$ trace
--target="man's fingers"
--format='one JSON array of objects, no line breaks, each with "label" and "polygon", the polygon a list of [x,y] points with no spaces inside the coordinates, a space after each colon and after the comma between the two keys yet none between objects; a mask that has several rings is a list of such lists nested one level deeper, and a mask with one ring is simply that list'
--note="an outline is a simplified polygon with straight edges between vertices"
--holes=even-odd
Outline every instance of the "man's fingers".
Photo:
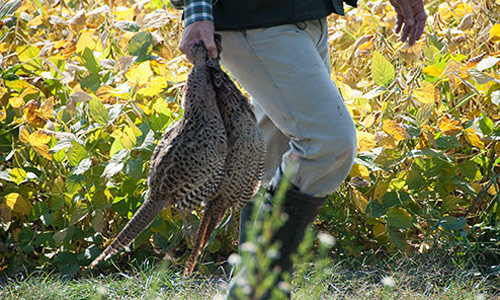
[{"label": "man's fingers", "polygon": [[398,14],[397,17],[396,31],[396,33],[399,33],[401,31],[403,24],[403,19],[402,15]]},{"label": "man's fingers", "polygon": [[211,34],[207,32],[203,37],[203,41],[206,49],[208,53],[209,58],[217,58],[218,54],[218,50],[216,46],[214,38],[214,34],[212,32]]},{"label": "man's fingers", "polygon": [[414,26],[409,26],[408,23],[406,23],[403,30],[401,37],[401,41],[404,42],[408,39],[408,37],[413,30],[414,28]]}]

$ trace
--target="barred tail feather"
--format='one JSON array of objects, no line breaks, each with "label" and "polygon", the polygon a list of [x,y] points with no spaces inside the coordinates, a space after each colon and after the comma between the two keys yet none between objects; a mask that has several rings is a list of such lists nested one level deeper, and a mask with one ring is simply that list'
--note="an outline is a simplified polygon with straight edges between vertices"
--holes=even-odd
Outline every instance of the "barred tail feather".
[{"label": "barred tail feather", "polygon": [[151,224],[156,216],[163,208],[167,203],[167,201],[156,201],[146,200],[132,218],[115,239],[89,266],[92,270],[100,261],[109,259],[112,256],[131,244],[134,239],[145,229]]},{"label": "barred tail feather", "polygon": [[[204,249],[207,245],[212,233],[223,218],[227,210],[226,208],[218,208],[214,209],[213,203],[208,203],[207,207],[204,213],[198,229],[196,235],[193,248],[183,273],[183,276],[190,276],[192,273],[196,264],[198,258]],[[218,201],[217,197],[216,199],[212,200],[214,202]]]}]

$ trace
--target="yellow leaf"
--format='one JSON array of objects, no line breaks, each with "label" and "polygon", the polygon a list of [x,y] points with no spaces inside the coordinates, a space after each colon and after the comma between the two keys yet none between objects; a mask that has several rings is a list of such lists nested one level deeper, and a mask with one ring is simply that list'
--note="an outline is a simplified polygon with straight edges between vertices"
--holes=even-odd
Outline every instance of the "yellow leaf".
[{"label": "yellow leaf", "polygon": [[96,95],[101,101],[102,102],[106,104],[114,104],[117,102],[116,97],[112,92],[113,92],[114,88],[110,86],[100,86],[96,92]]},{"label": "yellow leaf", "polygon": [[406,130],[406,129],[399,125],[396,121],[390,120],[385,120],[382,126],[382,129],[387,133],[391,135],[397,140],[399,141],[407,139],[410,137]]},{"label": "yellow leaf", "polygon": [[2,106],[0,112],[0,122],[5,120],[7,115],[6,110],[4,106]]},{"label": "yellow leaf", "polygon": [[27,129],[23,127],[20,132],[19,137],[20,141],[24,143],[29,144],[29,137],[30,135]]},{"label": "yellow leaf", "polygon": [[455,14],[460,18],[468,14],[471,14],[472,12],[472,6],[470,3],[466,2],[459,2],[456,6],[454,10]]},{"label": "yellow leaf", "polygon": [[436,77],[440,77],[442,74],[444,70],[443,68],[436,65],[432,65],[428,66],[423,69],[423,73],[427,74],[428,75]]},{"label": "yellow leaf", "polygon": [[14,212],[19,213],[26,215],[28,215],[31,210],[31,203],[30,203],[23,198],[19,193],[11,193],[6,196],[6,203],[9,208]]},{"label": "yellow leaf", "polygon": [[124,6],[120,6],[115,8],[115,21],[128,20],[133,20],[135,16],[135,14],[133,8],[129,8]]},{"label": "yellow leaf", "polygon": [[[165,61],[156,59],[157,60],[152,60],[150,61],[151,67],[157,76],[158,75],[162,76],[168,79],[166,80],[169,81],[170,81],[172,76],[171,75],[171,71],[168,67],[167,63]],[[169,48],[167,47],[162,47],[165,48]]]},{"label": "yellow leaf", "polygon": [[44,16],[41,14],[37,16],[30,20],[27,24],[28,27],[35,27],[43,24],[44,20]]},{"label": "yellow leaf", "polygon": [[126,76],[127,80],[134,84],[137,83],[139,87],[149,82],[150,78],[153,74],[152,69],[151,71],[150,62],[146,61],[141,63],[133,66],[125,73],[125,78]]},{"label": "yellow leaf", "polygon": [[433,104],[438,101],[439,93],[437,89],[432,83],[425,81],[423,81],[422,86],[416,89],[413,93],[414,99],[423,104],[425,104],[429,103]]},{"label": "yellow leaf", "polygon": [[384,132],[377,132],[375,135],[375,140],[377,147],[383,147],[386,149],[392,149],[396,148],[396,139],[392,136],[391,136]]},{"label": "yellow leaf", "polygon": [[419,143],[419,149],[426,147],[429,142],[434,148],[437,148],[437,144],[434,137],[435,132],[433,128],[427,125],[422,126],[422,130],[420,136],[420,140],[421,146]]},{"label": "yellow leaf", "polygon": [[367,180],[370,180],[370,173],[367,167],[363,165],[358,164],[354,164],[351,170],[349,175],[352,177],[361,177]]},{"label": "yellow leaf", "polygon": [[390,183],[390,182],[385,181],[376,185],[373,193],[373,197],[372,199],[382,203],[383,196],[385,195],[389,187]]},{"label": "yellow leaf", "polygon": [[362,126],[366,128],[369,128],[373,126],[375,122],[375,118],[373,114],[368,114],[361,123]]},{"label": "yellow leaf", "polygon": [[17,91],[20,92],[24,91],[24,89],[29,89],[27,88],[36,89],[32,85],[27,82],[23,80],[19,80],[20,79],[16,80],[10,81],[5,81],[5,85],[8,87]]},{"label": "yellow leaf", "polygon": [[24,128],[23,128],[20,133],[19,137],[21,141],[28,144],[33,147],[34,150],[40,155],[52,161],[52,157],[49,153],[49,148],[46,144],[51,140],[51,136],[42,131],[36,131],[31,134]]},{"label": "yellow leaf", "polygon": [[358,152],[368,151],[374,148],[375,148],[376,143],[375,145],[374,135],[370,133],[367,132],[357,131],[356,136],[357,134],[357,140]]},{"label": "yellow leaf", "polygon": [[368,201],[364,195],[358,190],[355,187],[352,191],[352,196],[351,198],[357,210],[362,213],[365,213],[368,202]]},{"label": "yellow leaf", "polygon": [[80,35],[78,39],[78,41],[76,45],[76,52],[80,53],[81,52],[86,48],[88,48],[94,51],[97,51],[102,52],[103,48],[102,44],[100,40],[97,36],[94,36],[94,31],[96,30],[83,30]]},{"label": "yellow leaf", "polygon": [[469,128],[464,130],[464,136],[465,138],[472,146],[480,148],[484,148],[485,146],[484,142],[480,140],[479,136],[476,134],[473,128]]},{"label": "yellow leaf", "polygon": [[373,41],[370,40],[360,45],[357,50],[358,51],[362,54],[364,53],[368,53],[373,47]]},{"label": "yellow leaf", "polygon": [[440,120],[439,118],[438,125],[439,128],[444,134],[449,135],[454,135],[461,131],[463,128],[458,120],[453,120],[449,119],[445,114]]},{"label": "yellow leaf", "polygon": [[10,43],[0,43],[0,53],[2,54],[10,51],[11,45]]},{"label": "yellow leaf", "polygon": [[472,7],[469,3],[463,2],[459,2],[455,4],[451,4],[454,6],[450,6],[450,2],[444,2],[438,6],[438,8],[437,12],[439,16],[442,20],[446,22],[453,18],[459,19],[465,15],[468,14],[472,13]]},{"label": "yellow leaf", "polygon": [[[53,110],[53,100],[46,100],[50,102],[46,104],[43,113],[41,110],[40,100],[30,100],[26,105],[23,110],[26,119],[29,124],[35,127],[43,127],[46,123],[47,119],[52,119],[53,117],[51,114]],[[48,112],[48,116],[44,115]]]},{"label": "yellow leaf", "polygon": [[51,140],[51,136],[47,134],[44,131],[38,130],[33,133],[30,136],[29,140],[31,145],[39,145],[46,144]]},{"label": "yellow leaf", "polygon": [[38,113],[41,118],[48,119],[52,119],[54,118],[52,114],[54,109],[54,97],[51,97],[42,103],[42,104]]},{"label": "yellow leaf", "polygon": [[387,234],[387,231],[385,225],[379,222],[378,222],[374,224],[372,228],[372,233],[374,234],[375,238],[377,238],[386,234]]},{"label": "yellow leaf", "polygon": [[[490,194],[491,196],[495,196],[497,195],[497,191],[496,190],[495,185],[492,184],[492,186],[491,184],[487,191],[489,195]],[[488,183],[483,184],[485,185]]]},{"label": "yellow leaf", "polygon": [[0,100],[8,91],[9,90],[5,88],[1,86],[0,86]]},{"label": "yellow leaf", "polygon": [[500,42],[500,24],[496,24],[491,27],[489,32],[490,34],[490,40],[494,42]]},{"label": "yellow leaf", "polygon": [[56,49],[56,57],[57,59],[66,60],[70,58],[72,54],[76,51],[77,47],[77,45],[75,41],[71,40],[62,40],[55,44],[54,46],[55,51]]},{"label": "yellow leaf", "polygon": [[37,153],[42,156],[48,159],[48,160],[52,160],[52,156],[49,154],[49,150],[50,150],[47,144],[51,139],[51,136],[41,131],[35,131],[35,132],[31,134],[29,140],[30,144]]},{"label": "yellow leaf", "polygon": [[9,103],[12,108],[18,108],[24,105],[25,103],[23,98],[21,97],[12,97],[9,99]]},{"label": "yellow leaf", "polygon": [[155,96],[161,93],[164,89],[168,87],[168,83],[167,78],[166,78],[162,76],[157,76],[152,78],[149,82],[147,82],[145,87],[138,89],[138,93],[144,96],[149,97]]}]

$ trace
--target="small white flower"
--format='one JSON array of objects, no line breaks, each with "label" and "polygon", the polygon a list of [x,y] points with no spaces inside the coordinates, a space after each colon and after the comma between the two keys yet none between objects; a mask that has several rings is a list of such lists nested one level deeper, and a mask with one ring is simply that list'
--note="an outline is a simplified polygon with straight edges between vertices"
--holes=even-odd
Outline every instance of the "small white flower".
[{"label": "small white flower", "polygon": [[213,296],[212,299],[213,300],[223,300],[225,299],[224,295],[220,294],[217,294]]},{"label": "small white flower", "polygon": [[241,245],[241,250],[245,252],[254,253],[256,252],[257,248],[254,243],[248,242],[246,242]]},{"label": "small white flower", "polygon": [[381,282],[383,286],[388,287],[395,287],[396,283],[395,279],[394,278],[390,276],[385,276],[387,277],[382,278]]},{"label": "small white flower", "polygon": [[240,264],[242,260],[240,255],[233,253],[228,258],[228,263],[233,266]]},{"label": "small white flower", "polygon": [[323,232],[318,234],[318,238],[322,244],[324,244],[327,246],[331,247],[335,245],[336,241],[335,237],[327,233],[326,233]]},{"label": "small white flower", "polygon": [[276,248],[272,248],[268,250],[266,254],[268,255],[266,256],[272,259],[278,259],[279,257],[279,252]]},{"label": "small white flower", "polygon": [[108,289],[106,287],[102,286],[98,286],[97,289],[98,294],[106,296],[108,293]]},{"label": "small white flower", "polygon": [[484,294],[480,293],[475,295],[475,300],[486,300],[486,298]]},{"label": "small white flower", "polygon": [[280,281],[278,284],[278,288],[283,291],[285,292],[289,292],[291,289],[291,288],[290,284],[284,281]]}]

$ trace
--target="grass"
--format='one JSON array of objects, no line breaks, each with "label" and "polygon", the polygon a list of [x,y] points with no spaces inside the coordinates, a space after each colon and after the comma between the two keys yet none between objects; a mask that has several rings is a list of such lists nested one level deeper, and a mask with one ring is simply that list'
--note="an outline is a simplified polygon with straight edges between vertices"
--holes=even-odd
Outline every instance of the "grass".
[{"label": "grass", "polygon": [[[343,259],[320,269],[311,264],[299,266],[303,271],[300,277],[296,277],[294,283],[294,299],[358,299],[362,300],[387,299],[500,299],[500,278],[483,276],[478,267],[460,268],[452,259],[436,253],[411,257],[399,256],[378,261],[370,258],[372,262],[368,264],[353,258]],[[222,299],[228,280],[224,272],[210,278],[202,277],[187,279],[180,276],[180,272],[168,270],[164,267],[148,267],[141,269],[133,269],[127,273],[121,272],[109,275],[102,275],[74,280],[65,280],[55,275],[43,273],[34,273],[23,278],[5,280],[0,283],[0,299],[10,300],[27,299],[37,300],[82,299],[98,300],[105,299],[193,299]]]}]

